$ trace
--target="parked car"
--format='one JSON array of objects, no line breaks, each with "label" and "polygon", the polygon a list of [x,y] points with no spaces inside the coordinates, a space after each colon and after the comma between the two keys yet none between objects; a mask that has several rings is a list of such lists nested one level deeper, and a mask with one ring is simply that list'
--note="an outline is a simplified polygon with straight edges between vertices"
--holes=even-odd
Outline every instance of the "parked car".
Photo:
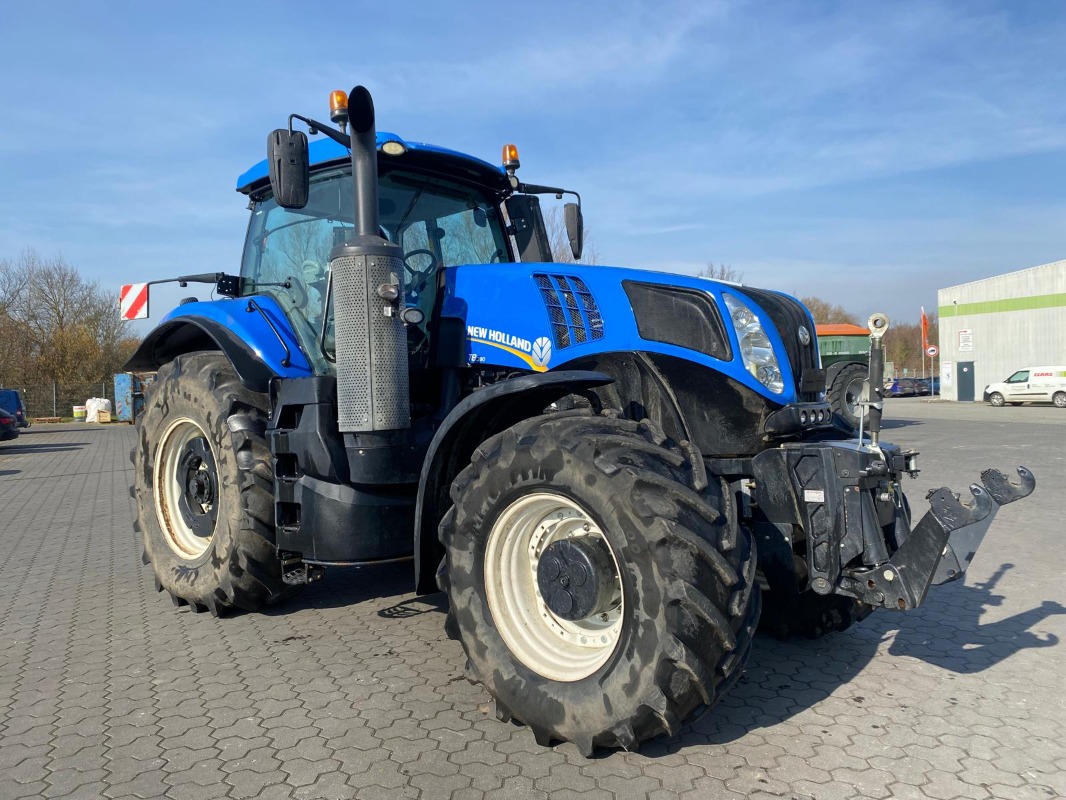
[{"label": "parked car", "polygon": [[919,395],[916,379],[908,378],[895,378],[886,388],[886,396],[903,397],[912,397]]},{"label": "parked car", "polygon": [[19,430],[16,416],[12,413],[0,408],[0,441],[4,441],[17,438],[19,434]]},{"label": "parked car", "polygon": [[918,396],[927,396],[932,393],[932,389],[930,379],[925,378],[921,378],[914,381]]},{"label": "parked car", "polygon": [[1052,402],[1057,407],[1066,408],[1066,366],[1041,366],[1024,368],[1015,372],[1002,382],[990,384],[984,388],[983,400],[994,406],[1015,405],[1030,402]]},{"label": "parked car", "polygon": [[0,408],[8,409],[16,417],[17,423],[20,428],[25,428],[31,426],[25,411],[25,408],[20,391],[16,389],[10,389],[0,388]]}]

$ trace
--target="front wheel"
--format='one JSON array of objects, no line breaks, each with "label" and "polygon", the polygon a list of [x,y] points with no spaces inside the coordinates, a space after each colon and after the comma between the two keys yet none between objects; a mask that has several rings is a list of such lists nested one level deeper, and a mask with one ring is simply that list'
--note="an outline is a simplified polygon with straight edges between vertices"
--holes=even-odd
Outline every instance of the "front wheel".
[{"label": "front wheel", "polygon": [[989,401],[991,405],[997,407],[1001,407],[1005,405],[1005,399],[1002,394],[997,392],[993,392],[989,397]]},{"label": "front wheel", "polygon": [[527,420],[484,442],[452,486],[453,505],[439,527],[447,556],[441,582],[449,597],[449,630],[460,639],[468,656],[468,676],[483,683],[496,700],[498,717],[527,723],[540,743],[571,741],[587,756],[596,746],[632,748],[657,734],[675,732],[683,720],[717,702],[739,676],[749,651],[760,608],[752,541],[737,524],[731,498],[715,480],[708,486],[700,465],[653,425],[574,411]]},{"label": "front wheel", "polygon": [[826,398],[834,412],[853,429],[859,428],[861,412],[860,402],[864,383],[868,376],[868,369],[863,364],[851,364],[841,369],[828,389]]},{"label": "front wheel", "polygon": [[180,356],[160,369],[138,423],[138,443],[134,451],[135,479],[133,494],[137,504],[137,528],[143,536],[144,562],[152,566],[159,591],[167,591],[177,605],[187,604],[194,610],[217,613],[230,606],[256,611],[285,592],[274,541],[271,453],[265,440],[266,398],[243,387],[225,355],[207,352]]}]

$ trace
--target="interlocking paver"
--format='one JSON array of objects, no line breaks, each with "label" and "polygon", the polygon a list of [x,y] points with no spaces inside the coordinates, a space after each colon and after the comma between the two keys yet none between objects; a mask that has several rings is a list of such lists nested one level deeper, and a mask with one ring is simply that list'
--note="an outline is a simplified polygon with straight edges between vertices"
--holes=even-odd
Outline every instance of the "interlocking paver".
[{"label": "interlocking paver", "polygon": [[[128,487],[133,428],[77,425],[30,428],[9,451],[0,449],[0,656],[0,797],[168,798],[174,800],[302,798],[506,798],[797,798],[1016,798],[1042,800],[1066,795],[1066,701],[1059,676],[1066,673],[1066,598],[1056,529],[1066,474],[1044,442],[1060,437],[1066,420],[1011,428],[1012,457],[1035,469],[1040,483],[1033,499],[1002,511],[966,582],[932,590],[927,607],[903,616],[880,611],[859,626],[821,641],[782,643],[760,637],[745,675],[720,707],[673,738],[649,743],[637,754],[613,753],[583,760],[572,745],[542,749],[525,728],[497,721],[485,691],[462,680],[463,652],[442,633],[443,600],[411,597],[409,567],[329,572],[325,581],[267,614],[213,618],[176,610],[154,589],[134,535]],[[922,448],[926,471],[907,487],[916,506],[931,483],[965,486],[986,463],[1006,467],[994,441],[978,445],[962,423],[942,419],[937,406],[901,406],[925,414],[921,424],[890,431],[892,439]]]}]

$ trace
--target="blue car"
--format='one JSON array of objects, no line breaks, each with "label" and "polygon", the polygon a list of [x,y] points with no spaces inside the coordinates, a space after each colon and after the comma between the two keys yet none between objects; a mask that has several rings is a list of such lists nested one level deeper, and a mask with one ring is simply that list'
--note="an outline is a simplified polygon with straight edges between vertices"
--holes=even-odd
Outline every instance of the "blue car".
[{"label": "blue car", "polygon": [[18,427],[23,428],[29,427],[30,423],[25,412],[25,407],[22,400],[21,392],[16,389],[8,389],[0,388],[0,408],[9,409],[11,414],[15,417]]},{"label": "blue car", "polygon": [[902,397],[912,397],[920,394],[919,388],[915,379],[907,378],[895,378],[886,388],[885,396]]}]

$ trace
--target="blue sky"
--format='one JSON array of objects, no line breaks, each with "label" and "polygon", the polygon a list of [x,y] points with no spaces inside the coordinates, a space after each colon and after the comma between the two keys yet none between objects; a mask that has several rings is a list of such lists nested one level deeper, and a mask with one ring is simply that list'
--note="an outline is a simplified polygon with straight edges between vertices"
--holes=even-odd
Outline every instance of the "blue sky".
[{"label": "blue sky", "polygon": [[[876,309],[913,321],[920,305],[935,307],[936,288],[1066,258],[1066,59],[1066,5],[1050,2],[769,2],[315,3],[20,3],[0,1],[0,259],[32,246],[44,255],[60,254],[106,286],[197,271],[237,271],[246,220],[245,202],[234,190],[236,176],[264,155],[266,134],[292,112],[324,116],[329,90],[364,83],[374,92],[380,127],[414,140],[446,145],[497,162],[503,142],[519,144],[525,180],[573,187],[582,193],[588,230],[603,263],[692,273],[711,260],[739,268],[748,283],[823,297],[864,315]],[[166,294],[153,300],[153,317],[174,301]]]}]

